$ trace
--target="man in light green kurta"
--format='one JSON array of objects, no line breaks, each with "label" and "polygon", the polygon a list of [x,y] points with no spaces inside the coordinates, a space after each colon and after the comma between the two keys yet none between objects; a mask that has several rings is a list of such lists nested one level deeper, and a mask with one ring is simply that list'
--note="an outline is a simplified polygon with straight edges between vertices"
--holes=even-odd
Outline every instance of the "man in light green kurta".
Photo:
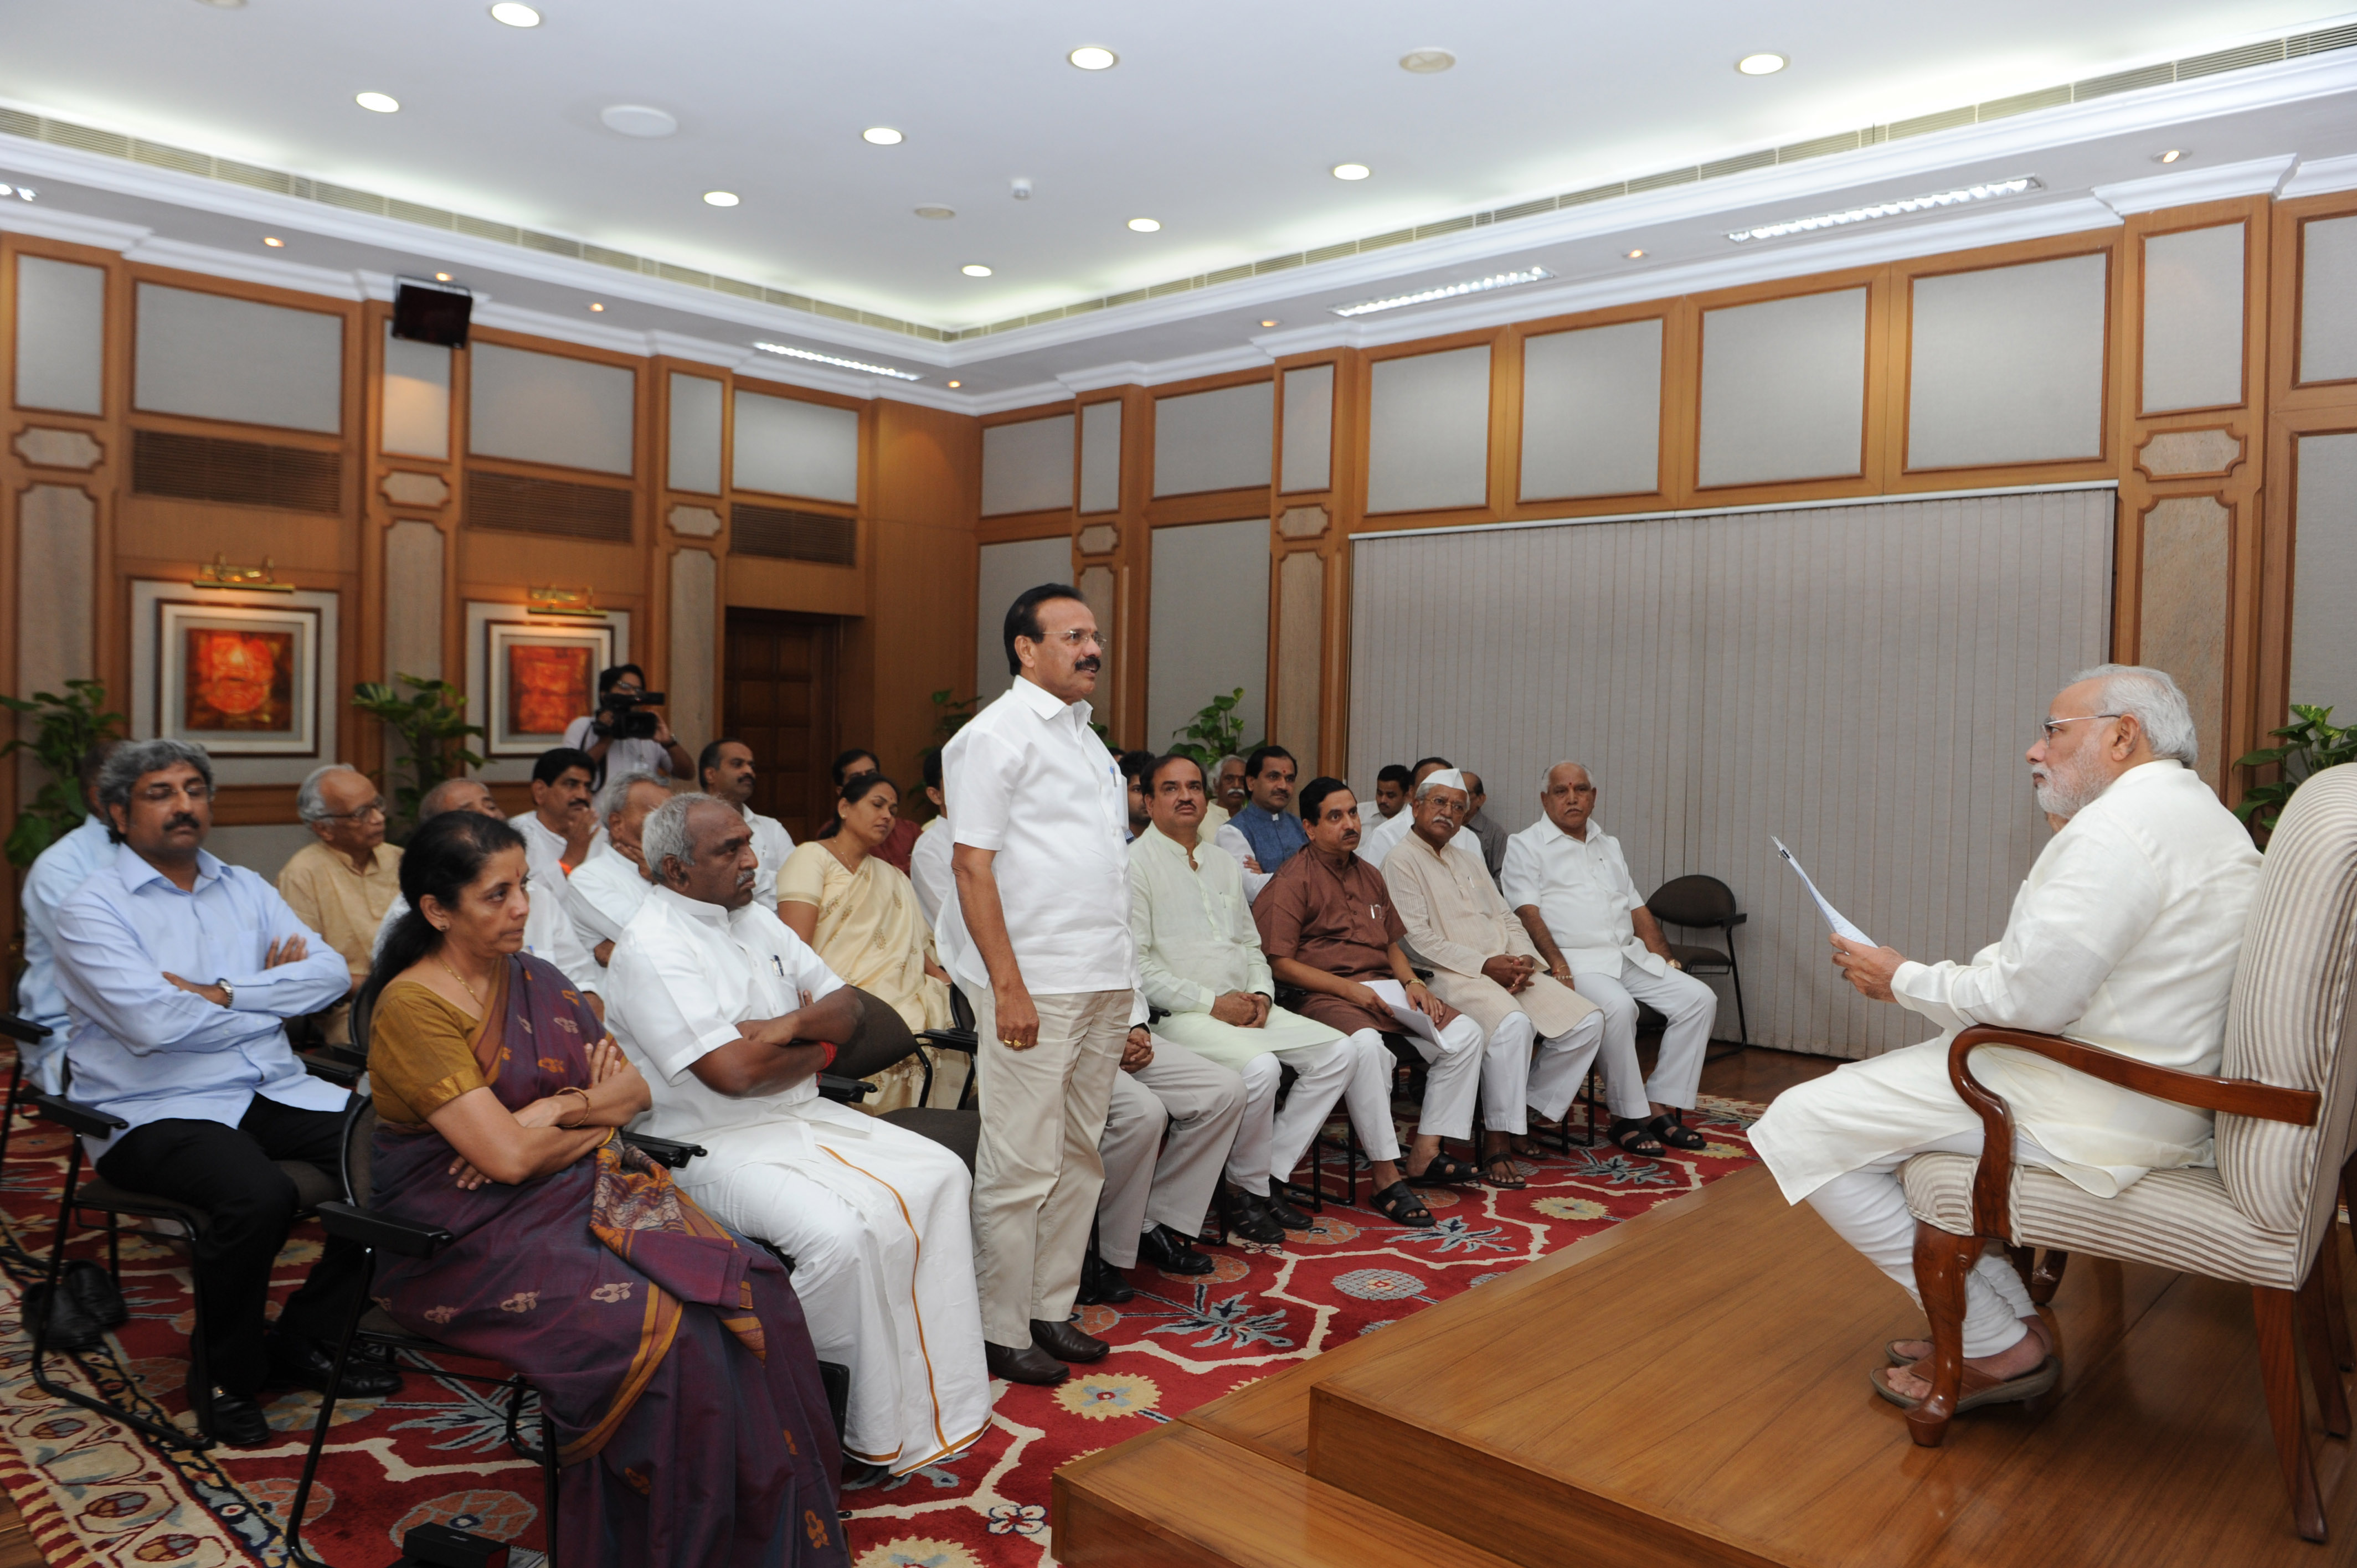
[{"label": "man in light green kurta", "polygon": [[1341,1099],[1369,1157],[1379,1162],[1398,1157],[1389,1098],[1394,1058],[1372,1028],[1345,1037],[1334,1029],[1274,1005],[1274,985],[1235,858],[1199,836],[1207,800],[1202,771],[1191,758],[1174,754],[1160,759],[1147,778],[1152,826],[1130,843],[1131,924],[1147,1003],[1166,1012],[1154,1032],[1245,1077],[1249,1105],[1271,1106],[1273,1096],[1251,1092],[1259,1081],[1275,1082],[1280,1059],[1298,1076],[1264,1139],[1240,1130],[1235,1151],[1266,1147],[1265,1170],[1242,1171],[1232,1155],[1228,1176],[1250,1208],[1252,1197],[1264,1197],[1281,1222],[1295,1229],[1279,1184],[1287,1182],[1337,1100]]}]

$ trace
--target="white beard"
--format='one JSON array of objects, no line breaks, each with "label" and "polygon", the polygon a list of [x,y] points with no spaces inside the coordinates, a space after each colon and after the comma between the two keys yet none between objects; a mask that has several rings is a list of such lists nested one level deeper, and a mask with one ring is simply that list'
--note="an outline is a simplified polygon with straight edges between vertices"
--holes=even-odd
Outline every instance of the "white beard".
[{"label": "white beard", "polygon": [[2111,780],[2098,777],[2088,760],[2083,759],[2062,770],[2033,766],[2031,775],[2037,805],[2042,811],[2068,820],[2073,817],[2101,795]]}]

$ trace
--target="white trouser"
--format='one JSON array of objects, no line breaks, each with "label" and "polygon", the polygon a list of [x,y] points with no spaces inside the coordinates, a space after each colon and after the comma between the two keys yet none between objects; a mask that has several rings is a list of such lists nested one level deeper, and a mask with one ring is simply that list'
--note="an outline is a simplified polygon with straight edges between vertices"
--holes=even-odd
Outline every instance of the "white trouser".
[{"label": "white trouser", "polygon": [[1604,1015],[1600,1010],[1587,1014],[1570,1029],[1558,1036],[1538,1039],[1534,1053],[1534,1023],[1528,1015],[1516,1010],[1491,1031],[1480,1088],[1485,1128],[1519,1135],[1527,1132],[1526,1107],[1549,1121],[1560,1121],[1576,1097],[1605,1036]]},{"label": "white trouser", "polygon": [[[1444,1027],[1436,1027],[1429,1017],[1408,1004],[1404,988],[1394,980],[1378,980],[1367,983],[1392,1013],[1400,1028],[1429,1067],[1416,1134],[1461,1139],[1470,1139],[1486,1063],[1496,1052],[1477,1021],[1460,1012]],[[1526,1045],[1522,1063],[1528,1060]],[[1525,1070],[1518,1062],[1515,1071]]]},{"label": "white trouser", "polygon": [[[1695,1105],[1699,1079],[1716,1015],[1717,996],[1707,984],[1673,968],[1657,977],[1624,956],[1616,972],[1577,972],[1573,975],[1573,989],[1600,1009],[1605,1023],[1601,1056],[1608,1103],[1616,1118],[1650,1119],[1652,1102],[1689,1109]],[[1635,1043],[1638,1003],[1652,1006],[1667,1019],[1654,1072],[1641,1084]]]},{"label": "white trouser", "polygon": [[1289,1052],[1281,1065],[1293,1067],[1297,1076],[1281,1108],[1274,1102],[1281,1064],[1275,1054],[1265,1054],[1248,1062],[1242,1074],[1247,1094],[1244,1118],[1230,1155],[1226,1176],[1241,1191],[1265,1197],[1271,1180],[1290,1181],[1338,1100],[1341,1101],[1364,1152],[1372,1161],[1394,1161],[1399,1154],[1389,1096],[1395,1061],[1377,1033],[1370,1028],[1312,1050]]},{"label": "white trouser", "polygon": [[[1912,1265],[1917,1222],[1907,1207],[1898,1169],[1917,1153],[1938,1152],[1980,1156],[1984,1133],[1977,1128],[1882,1156],[1863,1166],[1827,1180],[1811,1193],[1807,1200],[1834,1230],[1921,1304]],[[2015,1346],[2028,1332],[2022,1320],[2035,1316],[2035,1306],[2010,1262],[2000,1251],[1985,1251],[1966,1281],[1967,1301],[1962,1351],[1968,1359],[1994,1356]],[[2050,1157],[2032,1141],[2017,1137],[2016,1163],[2050,1167]]]},{"label": "white trouser", "polygon": [[1158,1036],[1153,1039],[1154,1059],[1142,1069],[1118,1073],[1099,1149],[1105,1175],[1097,1209],[1099,1257],[1118,1269],[1135,1265],[1139,1236],[1156,1224],[1166,1224],[1186,1238],[1200,1234],[1244,1112],[1247,1096],[1240,1075]]}]

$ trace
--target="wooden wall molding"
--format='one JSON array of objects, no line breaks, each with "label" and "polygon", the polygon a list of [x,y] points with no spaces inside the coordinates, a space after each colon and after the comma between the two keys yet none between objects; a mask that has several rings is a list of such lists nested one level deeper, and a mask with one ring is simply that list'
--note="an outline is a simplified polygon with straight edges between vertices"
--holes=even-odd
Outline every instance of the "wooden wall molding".
[{"label": "wooden wall molding", "polygon": [[412,508],[437,509],[447,503],[452,492],[447,481],[442,475],[404,470],[390,470],[382,478],[379,489],[385,499],[396,505]]},{"label": "wooden wall molding", "polygon": [[2244,461],[2245,443],[2242,435],[2227,425],[2209,425],[2157,432],[2147,435],[2136,451],[2134,467],[2149,480],[2159,481],[2224,478]]},{"label": "wooden wall molding", "polygon": [[96,467],[105,454],[103,446],[84,430],[27,425],[16,435],[13,447],[28,466],[85,471]]}]

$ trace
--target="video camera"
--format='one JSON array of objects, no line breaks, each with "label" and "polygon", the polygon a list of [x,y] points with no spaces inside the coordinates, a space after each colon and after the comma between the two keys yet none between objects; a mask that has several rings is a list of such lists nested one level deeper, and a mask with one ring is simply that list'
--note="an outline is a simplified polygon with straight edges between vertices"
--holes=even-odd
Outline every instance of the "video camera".
[{"label": "video camera", "polygon": [[659,692],[630,692],[618,689],[608,691],[598,699],[599,707],[592,721],[592,734],[601,739],[654,739],[660,725],[656,714],[644,710],[662,705],[666,695]]}]

